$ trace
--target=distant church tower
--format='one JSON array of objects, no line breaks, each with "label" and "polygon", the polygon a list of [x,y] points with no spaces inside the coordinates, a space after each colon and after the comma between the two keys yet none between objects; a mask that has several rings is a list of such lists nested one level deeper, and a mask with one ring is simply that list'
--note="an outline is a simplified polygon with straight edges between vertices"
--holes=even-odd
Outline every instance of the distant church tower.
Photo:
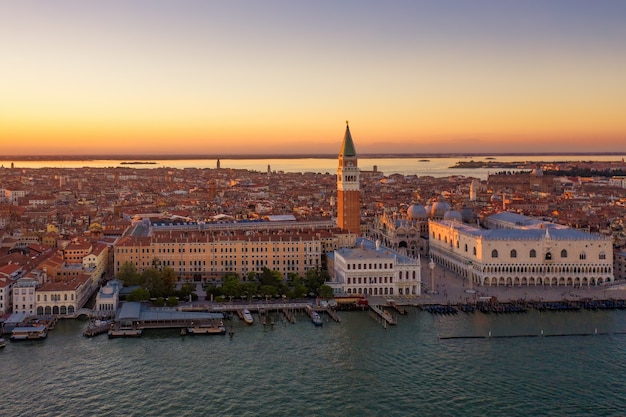
[{"label": "distant church tower", "polygon": [[340,152],[338,156],[337,183],[337,223],[340,228],[355,234],[360,235],[360,189],[358,161],[355,148],[347,121],[346,124],[346,130]]}]

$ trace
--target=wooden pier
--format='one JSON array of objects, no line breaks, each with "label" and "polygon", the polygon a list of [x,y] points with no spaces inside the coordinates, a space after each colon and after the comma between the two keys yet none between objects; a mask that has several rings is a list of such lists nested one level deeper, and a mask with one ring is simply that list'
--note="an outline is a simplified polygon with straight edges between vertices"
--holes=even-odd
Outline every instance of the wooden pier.
[{"label": "wooden pier", "polygon": [[372,305],[370,305],[370,308],[384,323],[392,325],[396,325],[397,321],[394,319],[392,315],[382,309],[378,306]]},{"label": "wooden pier", "polygon": [[285,308],[281,310],[284,316],[288,322],[293,324],[296,323],[296,318],[294,312],[289,309]]},{"label": "wooden pier", "polygon": [[406,315],[407,313],[407,311],[401,306],[397,304],[396,304],[394,300],[387,300],[389,306],[395,310],[400,314],[402,315]]},{"label": "wooden pier", "polygon": [[329,308],[326,308],[322,311],[325,311],[335,322],[340,323],[341,321],[340,317],[339,316],[333,309]]}]

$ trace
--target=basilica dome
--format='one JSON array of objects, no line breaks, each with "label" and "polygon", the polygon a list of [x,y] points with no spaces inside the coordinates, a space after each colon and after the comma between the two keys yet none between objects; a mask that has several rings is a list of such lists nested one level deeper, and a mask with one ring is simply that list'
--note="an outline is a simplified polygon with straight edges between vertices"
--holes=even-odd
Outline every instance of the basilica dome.
[{"label": "basilica dome", "polygon": [[446,202],[442,200],[441,200],[432,204],[430,215],[432,218],[436,218],[440,219],[444,217],[445,213],[449,211],[450,209],[450,205]]},{"label": "basilica dome", "polygon": [[456,210],[449,210],[444,214],[443,219],[446,220],[453,221],[462,222],[462,216],[460,212]]},{"label": "basilica dome", "polygon": [[408,207],[407,212],[407,219],[412,220],[420,220],[428,218],[426,209],[421,205],[417,204],[413,204]]}]

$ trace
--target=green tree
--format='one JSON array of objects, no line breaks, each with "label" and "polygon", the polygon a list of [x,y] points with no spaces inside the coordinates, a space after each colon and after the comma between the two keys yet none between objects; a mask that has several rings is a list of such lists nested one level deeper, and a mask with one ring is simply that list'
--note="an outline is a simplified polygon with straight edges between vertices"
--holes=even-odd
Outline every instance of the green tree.
[{"label": "green tree", "polygon": [[254,295],[259,293],[259,284],[256,282],[246,282],[242,284],[242,295],[246,297],[248,301],[251,301],[253,296]]},{"label": "green tree", "polygon": [[169,295],[174,294],[176,285],[177,277],[175,271],[171,267],[167,267],[162,270],[163,287],[164,295]]},{"label": "green tree", "polygon": [[228,274],[223,278],[222,287],[222,293],[226,296],[239,297],[241,294],[241,288],[242,288],[237,275],[235,274]]},{"label": "green tree", "polygon": [[270,268],[264,267],[260,276],[259,280],[262,285],[268,285],[278,287],[281,283],[283,279],[282,275],[279,271],[273,270],[268,269]]},{"label": "green tree", "polygon": [[153,297],[160,297],[164,296],[164,289],[162,273],[156,269],[152,268],[144,271],[142,275],[142,278],[145,286],[150,292]]},{"label": "green tree", "polygon": [[291,298],[301,298],[305,297],[308,292],[307,288],[304,284],[302,278],[296,275],[291,277],[291,279],[288,284],[288,296]]},{"label": "green tree", "polygon": [[204,290],[209,294],[213,295],[214,299],[216,299],[221,296],[223,295],[223,293],[221,287],[218,287],[213,284],[207,284],[204,286]]},{"label": "green tree", "polygon": [[177,304],[179,303],[177,298],[173,296],[169,296],[166,301],[166,305],[171,307],[179,305]]},{"label": "green tree", "polygon": [[189,300],[189,296],[191,295],[193,300],[195,294],[197,300],[197,296],[195,293],[196,288],[194,284],[188,283],[186,283],[182,285],[180,290],[176,292],[179,298],[185,300],[185,301]]},{"label": "green tree", "polygon": [[116,278],[122,282],[125,286],[129,286],[142,285],[141,276],[138,272],[136,267],[134,263],[130,262],[125,262],[120,268]]},{"label": "green tree", "polygon": [[271,285],[262,285],[260,288],[260,294],[263,296],[270,296],[270,297],[274,296],[278,294],[278,291],[276,287]]},{"label": "green tree", "polygon": [[318,288],[318,293],[321,298],[328,299],[333,298],[334,294],[333,288],[325,284],[323,284]]},{"label": "green tree", "polygon": [[143,288],[138,288],[134,290],[127,296],[127,301],[146,301],[150,299],[150,293],[147,289]]},{"label": "green tree", "polygon": [[323,283],[324,283],[324,279],[321,275],[320,269],[311,269],[306,272],[306,276],[304,281],[304,285],[306,286],[309,293],[318,294],[318,290]]}]

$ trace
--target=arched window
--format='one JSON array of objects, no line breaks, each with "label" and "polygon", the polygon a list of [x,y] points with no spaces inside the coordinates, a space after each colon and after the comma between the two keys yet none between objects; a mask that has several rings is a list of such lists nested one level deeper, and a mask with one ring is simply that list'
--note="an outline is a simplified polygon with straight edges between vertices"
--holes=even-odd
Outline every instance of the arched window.
[{"label": "arched window", "polygon": [[492,258],[498,258],[498,251],[495,249],[493,249],[491,254]]},{"label": "arched window", "polygon": [[552,256],[551,252],[547,252],[545,256],[545,260],[552,260]]},{"label": "arched window", "polygon": [[468,250],[468,246],[466,243],[464,247],[465,251],[466,253]]},{"label": "arched window", "polygon": [[516,258],[517,256],[517,251],[514,249],[513,248],[510,252],[510,257],[512,258]]},{"label": "arched window", "polygon": [[605,252],[600,252],[599,257],[600,260],[604,260],[606,259],[606,255]]},{"label": "arched window", "polygon": [[586,258],[586,254],[585,252],[581,252],[579,255],[579,259],[581,260],[585,260]]},{"label": "arched window", "polygon": [[536,258],[536,251],[533,249],[531,249],[530,252],[529,256],[531,257],[529,258]]},{"label": "arched window", "polygon": [[476,247],[473,247],[473,255],[476,256]]},{"label": "arched window", "polygon": [[561,252],[561,258],[567,258],[568,254],[567,255],[567,250],[563,249]]}]

